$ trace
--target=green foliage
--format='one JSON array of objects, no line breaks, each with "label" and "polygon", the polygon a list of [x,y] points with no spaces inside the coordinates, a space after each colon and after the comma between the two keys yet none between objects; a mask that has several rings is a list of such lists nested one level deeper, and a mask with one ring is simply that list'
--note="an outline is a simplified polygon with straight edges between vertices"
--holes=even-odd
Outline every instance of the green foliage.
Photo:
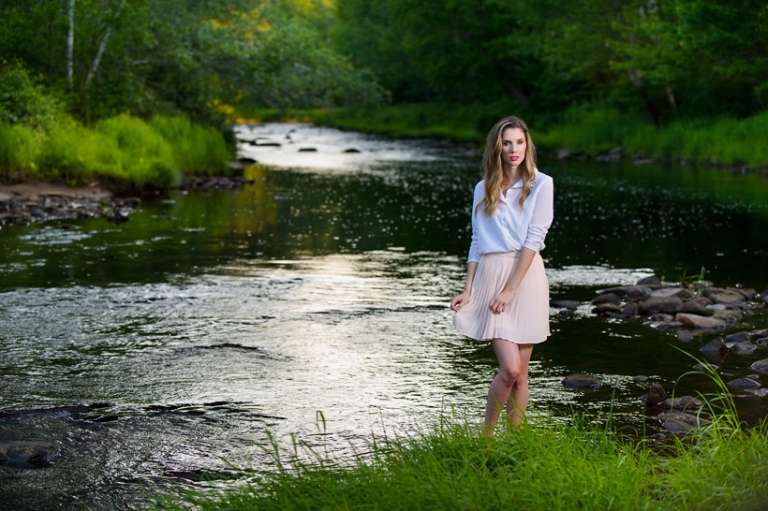
[{"label": "green foliage", "polygon": [[26,126],[20,125],[9,125],[0,121],[0,181],[6,181],[11,180],[23,170],[33,175],[37,174],[36,162],[40,144],[41,134]]},{"label": "green foliage", "polygon": [[226,164],[229,154],[225,141],[220,131],[212,128],[194,124],[186,117],[154,117],[150,124],[153,129],[163,137],[173,150],[175,167],[189,174],[208,175],[219,175],[229,172]]},{"label": "green foliage", "polygon": [[768,439],[765,425],[745,432],[726,418],[714,420],[711,425],[661,447],[658,453],[653,446],[626,438],[608,426],[591,422],[585,417],[574,417],[568,425],[544,419],[487,439],[471,426],[443,421],[430,431],[407,438],[375,439],[366,454],[358,454],[352,462],[337,461],[310,449],[283,456],[273,444],[276,470],[261,473],[250,485],[231,488],[217,495],[190,495],[185,503],[169,504],[171,509],[184,509],[191,503],[201,510],[216,509],[371,509],[504,509],[512,507],[529,510],[574,509],[680,510],[695,509],[755,509],[768,495],[764,472],[768,462]]},{"label": "green foliage", "polygon": [[64,115],[60,100],[53,96],[41,86],[35,83],[23,66],[16,64],[5,64],[0,69],[0,123],[17,124],[24,124],[39,128],[53,121],[56,117]]}]

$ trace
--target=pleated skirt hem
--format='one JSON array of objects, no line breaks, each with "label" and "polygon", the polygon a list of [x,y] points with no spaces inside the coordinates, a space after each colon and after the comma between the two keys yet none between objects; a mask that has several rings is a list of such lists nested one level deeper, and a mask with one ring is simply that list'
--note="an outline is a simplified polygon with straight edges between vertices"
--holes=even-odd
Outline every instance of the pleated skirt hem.
[{"label": "pleated skirt hem", "polygon": [[502,290],[518,259],[519,252],[486,254],[482,256],[474,279],[469,302],[454,314],[453,324],[461,333],[473,339],[488,341],[495,339],[502,339],[520,344],[537,344],[545,341],[550,334],[549,321],[549,285],[541,256],[537,253],[516,294],[507,310],[499,314],[493,314],[489,308],[490,304]]}]

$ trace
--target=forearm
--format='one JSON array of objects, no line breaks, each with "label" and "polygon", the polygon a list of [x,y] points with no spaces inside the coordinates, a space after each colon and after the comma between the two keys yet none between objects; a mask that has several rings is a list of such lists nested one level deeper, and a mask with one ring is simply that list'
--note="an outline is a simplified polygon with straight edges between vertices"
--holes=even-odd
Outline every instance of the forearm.
[{"label": "forearm", "polygon": [[468,263],[467,269],[467,273],[464,292],[466,293],[470,293],[472,288],[473,283],[477,270],[478,266],[478,262],[473,261]]},{"label": "forearm", "polygon": [[534,251],[528,248],[522,248],[514,268],[507,281],[505,284],[503,291],[511,292],[519,288],[521,283],[532,263],[533,259],[537,252]]}]

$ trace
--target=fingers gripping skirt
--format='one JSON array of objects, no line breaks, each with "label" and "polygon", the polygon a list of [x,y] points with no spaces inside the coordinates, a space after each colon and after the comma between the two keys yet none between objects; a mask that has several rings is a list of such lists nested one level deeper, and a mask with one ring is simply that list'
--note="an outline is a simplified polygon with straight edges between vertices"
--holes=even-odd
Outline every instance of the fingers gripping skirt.
[{"label": "fingers gripping skirt", "polygon": [[490,304],[502,290],[517,261],[519,252],[485,254],[481,258],[473,283],[469,301],[454,316],[454,326],[464,335],[477,340],[503,339],[520,344],[532,344],[544,342],[550,334],[549,321],[549,286],[541,256],[536,254],[510,306],[501,314],[493,314],[489,308]]}]

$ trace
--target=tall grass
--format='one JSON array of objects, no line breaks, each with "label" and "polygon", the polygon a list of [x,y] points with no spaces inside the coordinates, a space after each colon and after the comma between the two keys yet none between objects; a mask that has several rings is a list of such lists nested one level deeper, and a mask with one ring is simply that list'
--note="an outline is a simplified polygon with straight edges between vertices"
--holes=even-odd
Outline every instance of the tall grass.
[{"label": "tall grass", "polygon": [[501,431],[494,439],[480,435],[477,427],[446,420],[425,433],[405,438],[372,441],[370,454],[357,456],[352,464],[339,463],[315,452],[311,462],[301,461],[298,451],[283,459],[275,449],[277,470],[266,472],[247,485],[236,486],[215,495],[189,494],[183,502],[171,503],[163,508],[213,510],[360,509],[401,510],[448,509],[484,510],[491,509],[559,510],[582,509],[619,510],[764,509],[768,498],[768,428],[764,426],[746,431],[721,418],[683,439],[674,439],[660,448],[624,437],[607,425],[600,425],[578,416],[566,424],[547,419],[523,426],[517,431]]},{"label": "tall grass", "polygon": [[124,114],[101,121],[92,129],[62,115],[43,129],[35,129],[22,125],[11,125],[0,123],[0,178],[6,180],[26,180],[47,179],[75,184],[101,180],[116,188],[167,188],[180,184],[184,172],[191,174],[224,174],[229,171],[226,163],[230,156],[222,133],[214,129],[193,124],[185,117],[157,117],[149,123],[137,118]]}]

